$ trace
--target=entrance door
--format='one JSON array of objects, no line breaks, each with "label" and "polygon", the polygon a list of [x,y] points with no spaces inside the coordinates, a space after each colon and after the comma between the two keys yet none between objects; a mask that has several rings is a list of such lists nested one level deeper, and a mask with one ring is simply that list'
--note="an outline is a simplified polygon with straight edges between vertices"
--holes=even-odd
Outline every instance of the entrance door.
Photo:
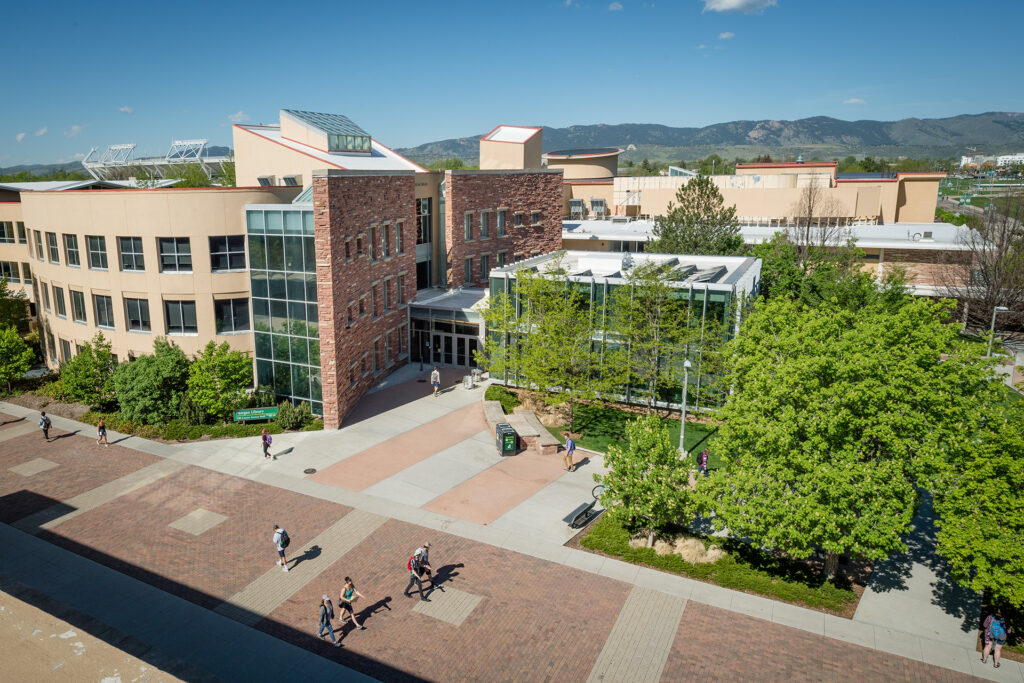
[{"label": "entrance door", "polygon": [[467,365],[467,338],[458,335],[455,340],[456,349],[455,362],[457,366],[463,367]]}]

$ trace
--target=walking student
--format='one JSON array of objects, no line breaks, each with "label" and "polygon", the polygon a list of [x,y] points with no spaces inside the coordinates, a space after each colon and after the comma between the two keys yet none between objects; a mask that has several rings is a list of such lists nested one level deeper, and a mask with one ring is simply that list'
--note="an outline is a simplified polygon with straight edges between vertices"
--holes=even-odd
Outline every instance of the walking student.
[{"label": "walking student", "polygon": [[422,601],[431,601],[423,594],[422,573],[422,568],[421,564],[422,550],[417,549],[413,556],[410,557],[407,566],[410,573],[410,579],[408,584],[404,591],[405,597],[411,597],[409,591],[415,583],[418,589],[420,597]]},{"label": "walking student", "polygon": [[97,424],[97,445],[105,444],[105,447],[109,447],[109,444],[107,440],[107,431],[104,419],[100,418]]},{"label": "walking student", "polygon": [[439,395],[440,377],[439,369],[436,365],[432,370],[430,377],[430,381],[433,388],[433,394],[435,397]]},{"label": "walking student", "polygon": [[986,664],[989,651],[993,652],[994,667],[999,669],[1001,656],[1001,650],[1007,639],[1008,634],[1011,630],[1007,624],[1000,609],[996,609],[994,613],[988,616],[983,623],[985,644],[983,649],[981,661]]},{"label": "walking student", "polygon": [[431,590],[435,589],[435,584],[433,580],[433,573],[429,558],[429,553],[431,546],[430,542],[428,541],[414,552],[420,556],[421,578],[429,581]]},{"label": "walking student", "polygon": [[567,436],[564,446],[564,450],[563,461],[565,465],[565,471],[571,472],[575,469],[573,461],[574,452],[576,447],[575,441],[569,436]]},{"label": "walking student", "polygon": [[707,448],[700,453],[698,458],[699,466],[699,470],[702,476],[707,477],[709,476],[708,464],[709,458],[709,452]]},{"label": "walking student", "polygon": [[41,429],[44,436],[44,440],[48,442],[50,439],[49,434],[49,430],[52,424],[50,418],[46,415],[45,411],[41,411],[40,416],[39,423],[38,423]]},{"label": "walking student", "polygon": [[282,567],[285,572],[289,571],[285,551],[290,543],[290,538],[286,530],[274,524],[274,530],[273,541],[279,557],[277,564]]},{"label": "walking student", "polygon": [[323,641],[325,629],[329,634],[334,647],[340,647],[341,643],[336,637],[331,622],[334,617],[334,611],[329,596],[324,594],[319,605],[319,626],[317,635]]},{"label": "walking student", "polygon": [[265,458],[270,458],[269,448],[272,442],[272,438],[267,429],[263,428],[261,436],[261,441],[263,453]]},{"label": "walking student", "polygon": [[339,621],[343,622],[350,617],[358,630],[366,630],[358,621],[353,607],[353,603],[360,598],[364,597],[355,587],[351,578],[346,576],[344,585],[339,600]]}]

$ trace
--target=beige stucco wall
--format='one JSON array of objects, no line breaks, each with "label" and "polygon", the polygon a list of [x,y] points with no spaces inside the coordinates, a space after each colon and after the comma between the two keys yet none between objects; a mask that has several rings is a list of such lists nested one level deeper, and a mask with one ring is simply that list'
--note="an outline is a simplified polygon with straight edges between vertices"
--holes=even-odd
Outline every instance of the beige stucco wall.
[{"label": "beige stucco wall", "polygon": [[[198,334],[170,336],[188,354],[196,353],[209,341],[227,341],[232,348],[252,352],[252,333],[216,334],[214,299],[240,298],[249,296],[248,271],[211,273],[209,237],[219,235],[245,235],[244,208],[246,204],[290,202],[300,190],[296,188],[239,189],[205,188],[201,189],[119,190],[22,193],[22,205],[27,228],[44,233],[55,232],[61,252],[59,264],[31,259],[36,283],[64,288],[67,318],[57,317],[55,303],[47,313],[39,304],[39,319],[48,332],[75,345],[89,341],[99,330],[112,342],[113,350],[120,358],[152,352],[153,337],[166,334],[163,300],[195,300]],[[189,237],[192,257],[192,273],[160,273],[157,238],[161,237]],[[145,272],[121,272],[117,238],[125,235],[142,238]],[[151,332],[129,332],[126,328],[124,298],[143,298],[149,301]],[[115,322],[114,329],[96,327],[92,295],[111,295]],[[89,269],[87,235],[105,237],[108,270]],[[66,266],[62,235],[77,235],[81,267]],[[84,292],[88,324],[72,321],[70,290]]]},{"label": "beige stucco wall", "polygon": [[308,187],[311,183],[313,171],[323,169],[329,166],[326,162],[257,135],[239,126],[233,126],[233,139],[236,170],[236,182],[239,187],[259,187],[258,176],[274,175],[276,184],[282,184],[282,178],[287,175],[300,175],[301,186]]},{"label": "beige stucco wall", "polygon": [[589,211],[591,199],[604,199],[609,213],[616,213],[613,201],[614,193],[614,187],[611,183],[605,184],[575,184],[563,183],[563,215],[568,216],[570,211],[569,208],[569,198],[585,199]]},{"label": "beige stucco wall", "polygon": [[783,175],[792,174],[796,172],[805,173],[819,173],[834,177],[836,168],[835,164],[818,165],[813,163],[804,163],[806,164],[775,166],[737,166],[735,170],[735,175]]},{"label": "beige stucco wall", "polygon": [[322,150],[329,150],[327,134],[314,130],[307,126],[297,122],[282,111],[279,117],[282,137]]},{"label": "beige stucco wall", "polygon": [[900,178],[896,220],[900,222],[931,222],[934,218],[938,195],[939,182],[941,178],[937,176],[928,176],[926,177],[918,177]]},{"label": "beige stucco wall", "polygon": [[557,170],[562,170],[566,180],[581,179],[614,178],[617,174],[618,154],[599,157],[590,157],[562,159],[549,157],[547,163],[548,169]]},{"label": "beige stucco wall", "polygon": [[34,277],[35,271],[35,261],[31,258],[28,244],[20,244],[17,240],[17,224],[24,221],[21,203],[17,201],[0,201],[0,222],[11,222],[15,235],[15,243],[0,243],[0,260],[17,264],[17,269],[19,273],[19,282],[8,281],[8,289],[14,292],[23,292],[32,300],[32,290],[31,285],[26,285],[23,280],[23,264],[28,264]]},{"label": "beige stucco wall", "polygon": [[[481,140],[479,150],[479,165],[481,170],[521,170],[527,167],[527,148],[525,144],[485,140]],[[540,136],[533,136],[539,139]]]}]

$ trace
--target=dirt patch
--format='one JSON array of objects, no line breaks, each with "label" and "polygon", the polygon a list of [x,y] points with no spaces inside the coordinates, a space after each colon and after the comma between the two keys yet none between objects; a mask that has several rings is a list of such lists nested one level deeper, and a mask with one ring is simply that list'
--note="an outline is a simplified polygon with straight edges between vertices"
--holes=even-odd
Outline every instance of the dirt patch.
[{"label": "dirt patch", "polygon": [[[552,404],[545,401],[540,393],[513,387],[505,387],[518,397],[521,403],[521,409],[533,411],[543,426],[550,427],[569,424],[569,406],[567,402]],[[605,404],[598,402],[593,403],[597,405],[607,405],[621,411],[642,415],[653,414],[663,418],[672,417],[678,419],[678,415],[673,411],[657,408],[650,410],[645,406],[632,405],[616,403]],[[708,416],[696,415],[690,412],[687,417],[687,422],[706,424],[720,424],[720,420]],[[582,404],[591,402],[576,402],[577,407]]]},{"label": "dirt patch", "polygon": [[4,397],[4,401],[34,410],[44,410],[49,414],[75,420],[79,420],[89,410],[88,406],[75,403],[63,403],[35,393],[25,393],[17,395]]}]

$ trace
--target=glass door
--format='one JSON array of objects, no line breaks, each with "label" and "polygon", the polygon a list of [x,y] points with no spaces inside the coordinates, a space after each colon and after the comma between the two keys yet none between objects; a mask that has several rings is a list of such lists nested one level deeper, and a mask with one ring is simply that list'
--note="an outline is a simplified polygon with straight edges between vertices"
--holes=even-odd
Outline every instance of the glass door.
[{"label": "glass door", "polygon": [[460,367],[465,367],[467,364],[466,349],[467,351],[467,339],[463,337],[459,336],[455,338],[456,351],[455,360],[455,364]]}]

